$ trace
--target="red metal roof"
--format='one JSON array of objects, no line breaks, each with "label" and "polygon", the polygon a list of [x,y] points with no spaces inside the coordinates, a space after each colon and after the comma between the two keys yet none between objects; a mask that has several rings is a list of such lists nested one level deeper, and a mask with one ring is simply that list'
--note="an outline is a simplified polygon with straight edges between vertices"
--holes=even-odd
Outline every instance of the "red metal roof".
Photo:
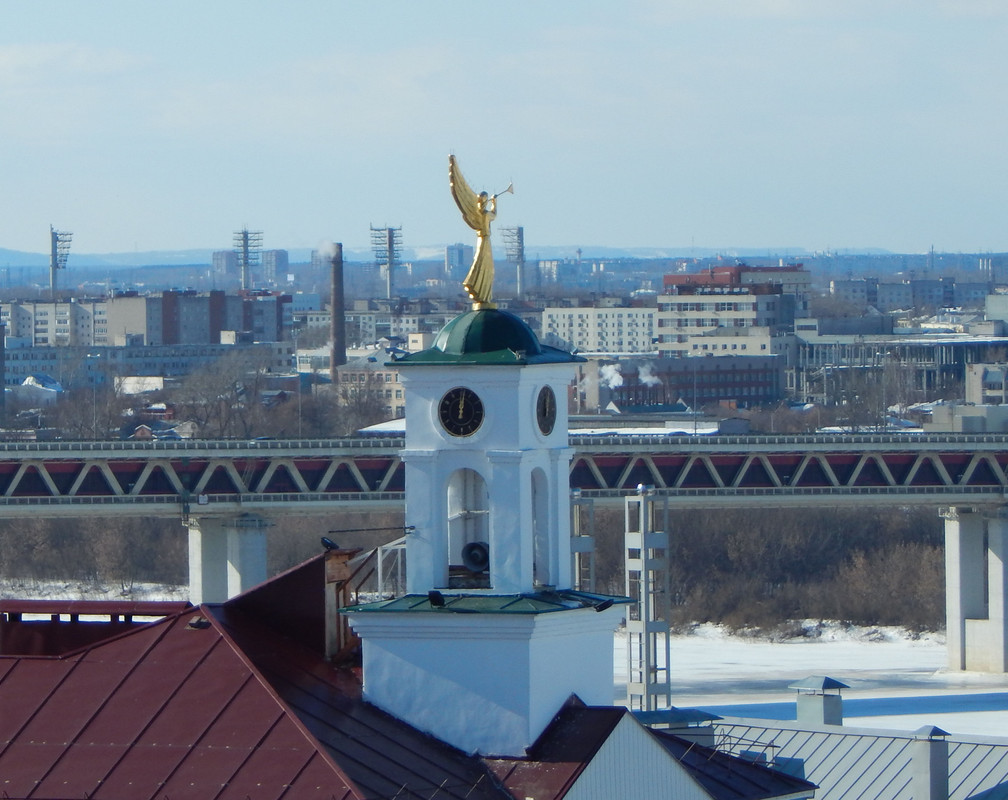
[{"label": "red metal roof", "polygon": [[[485,800],[510,797],[495,781],[482,761],[418,731],[362,701],[359,677],[352,671],[333,667],[323,659],[320,623],[324,603],[322,559],[314,559],[277,580],[221,606],[179,607],[161,621],[124,627],[122,622],[90,623],[92,640],[104,628],[104,637],[72,652],[37,657],[23,652],[0,654],[0,797],[21,798],[201,798],[400,798],[467,798]],[[114,619],[117,603],[99,607],[53,601],[40,605],[11,602],[9,628],[18,627],[17,614],[26,611],[57,615],[41,624],[54,629],[50,639],[65,644],[77,636],[85,623],[67,621],[71,614],[100,612]],[[125,616],[128,603],[117,609]]]},{"label": "red metal roof", "polygon": [[0,790],[9,797],[54,798],[79,797],[103,798],[254,797],[358,798],[363,797],[264,682],[213,619],[191,609],[63,657],[0,656]]},{"label": "red metal roof", "polygon": [[125,632],[139,625],[180,612],[190,605],[184,602],[81,601],[21,600],[1,599],[0,604],[0,655],[61,655],[109,638],[113,635]]},{"label": "red metal roof", "polygon": [[[223,605],[177,608],[162,620],[141,625],[122,622],[131,604],[110,604],[101,612],[109,617],[103,638],[96,640],[101,627],[88,628],[90,641],[80,649],[48,655],[0,654],[0,797],[51,800],[88,797],[94,800],[177,800],[181,798],[255,800],[354,800],[360,799],[438,800],[562,799],[627,711],[621,708],[586,708],[575,698],[563,708],[524,759],[484,759],[461,752],[364,702],[357,672],[326,663],[323,653],[324,573],[321,556]],[[78,632],[85,623],[67,621],[75,604],[53,602],[43,612],[58,615],[44,625]],[[49,642],[65,644],[77,635],[51,634]],[[674,754],[689,769],[691,759]]]},{"label": "red metal roof", "polygon": [[527,759],[502,758],[486,760],[497,778],[516,798],[534,797],[538,800],[553,800],[564,797],[613,731],[621,719],[630,712],[624,707],[587,707],[577,697],[572,697],[556,716],[530,749]]}]

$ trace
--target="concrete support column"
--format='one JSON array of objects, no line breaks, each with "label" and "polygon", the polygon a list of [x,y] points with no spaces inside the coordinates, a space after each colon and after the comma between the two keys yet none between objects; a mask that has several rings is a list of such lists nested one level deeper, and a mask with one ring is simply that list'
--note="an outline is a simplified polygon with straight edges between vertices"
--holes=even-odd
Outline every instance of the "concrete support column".
[{"label": "concrete support column", "polygon": [[205,602],[222,602],[228,598],[228,586],[227,569],[228,549],[227,532],[224,528],[224,519],[209,517],[189,517],[187,524],[189,535],[189,599],[195,606]]},{"label": "concrete support column", "polygon": [[946,619],[948,667],[954,670],[967,670],[967,645],[966,620],[986,617],[986,597],[984,577],[985,521],[983,516],[968,508],[947,508],[940,511],[945,520]]},{"label": "concrete support column", "polygon": [[950,669],[1003,673],[1008,671],[1008,521],[1008,508],[981,514],[969,508],[944,509],[946,549],[946,592],[948,665]]},{"label": "concrete support column", "polygon": [[264,581],[267,576],[266,561],[267,551],[266,530],[271,523],[256,515],[247,514],[231,519],[216,517],[190,517],[187,523],[189,534],[189,599],[193,604],[222,602]]},{"label": "concrete support column", "polygon": [[229,520],[224,524],[228,532],[227,543],[227,587],[228,597],[233,597],[265,581],[267,577],[267,542],[266,531],[272,524],[258,515],[246,514],[234,519]]},{"label": "concrete support column", "polygon": [[[986,618],[981,620],[967,620],[967,668],[989,672],[1008,672],[1008,636],[1006,632],[1008,593],[1008,521],[1008,510],[1000,509],[987,520],[986,580]],[[971,630],[976,627],[975,635],[971,636]]]}]

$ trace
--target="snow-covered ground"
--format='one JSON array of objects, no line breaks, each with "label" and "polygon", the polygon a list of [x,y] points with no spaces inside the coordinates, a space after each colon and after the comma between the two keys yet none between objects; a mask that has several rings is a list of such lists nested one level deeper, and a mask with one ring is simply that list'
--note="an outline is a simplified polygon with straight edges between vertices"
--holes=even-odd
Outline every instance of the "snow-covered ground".
[{"label": "snow-covered ground", "polygon": [[[1008,675],[951,671],[947,669],[944,635],[914,636],[898,628],[849,628],[836,623],[808,623],[792,626],[792,632],[800,627],[804,635],[774,638],[738,635],[714,625],[699,625],[686,635],[673,635],[670,642],[672,703],[679,708],[701,708],[723,716],[794,720],[796,692],[786,687],[810,675],[827,675],[850,686],[843,693],[845,725],[855,727],[913,730],[933,724],[955,735],[1008,736]],[[0,597],[63,599],[185,600],[185,587],[136,584],[128,594],[122,588],[64,583],[14,582],[0,580]],[[625,700],[626,660],[626,636],[619,630],[614,639],[615,701]]]},{"label": "snow-covered ground", "polygon": [[[925,725],[935,725],[953,734],[1008,736],[1008,676],[946,670],[945,638],[939,634],[915,637],[897,628],[847,628],[838,624],[808,624],[809,636],[776,640],[735,635],[713,625],[698,626],[690,635],[675,635],[670,639],[672,704],[680,708],[700,708],[722,716],[794,720],[796,691],[786,687],[810,675],[826,675],[850,686],[842,692],[845,724],[855,727],[915,730]],[[616,637],[614,662],[618,701],[623,698],[626,674],[625,637],[620,631]]]}]

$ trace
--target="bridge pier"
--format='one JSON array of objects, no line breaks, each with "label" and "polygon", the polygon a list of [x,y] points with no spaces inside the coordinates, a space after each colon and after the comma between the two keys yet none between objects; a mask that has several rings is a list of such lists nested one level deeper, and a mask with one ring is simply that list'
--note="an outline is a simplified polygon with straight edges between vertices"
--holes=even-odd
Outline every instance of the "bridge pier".
[{"label": "bridge pier", "polygon": [[1008,509],[1001,508],[991,513],[965,507],[953,507],[941,510],[945,523],[946,602],[948,669],[990,672],[1008,672],[1008,637],[1005,632],[1008,619]]},{"label": "bridge pier", "polygon": [[266,530],[272,524],[258,515],[247,514],[232,518],[213,516],[189,517],[186,523],[189,531],[189,599],[193,604],[222,602],[264,581],[267,576],[267,543]]}]

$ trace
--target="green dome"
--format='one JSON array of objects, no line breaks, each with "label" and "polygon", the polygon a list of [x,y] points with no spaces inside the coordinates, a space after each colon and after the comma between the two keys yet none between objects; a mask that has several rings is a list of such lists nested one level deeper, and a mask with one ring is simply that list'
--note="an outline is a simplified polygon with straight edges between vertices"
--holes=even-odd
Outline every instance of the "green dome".
[{"label": "green dome", "polygon": [[530,327],[518,317],[508,312],[496,309],[480,309],[462,314],[451,321],[439,332],[431,348],[421,352],[407,355],[394,361],[396,365],[411,363],[422,364],[464,363],[469,364],[520,364],[581,362],[583,359],[560,349],[542,345]]}]

